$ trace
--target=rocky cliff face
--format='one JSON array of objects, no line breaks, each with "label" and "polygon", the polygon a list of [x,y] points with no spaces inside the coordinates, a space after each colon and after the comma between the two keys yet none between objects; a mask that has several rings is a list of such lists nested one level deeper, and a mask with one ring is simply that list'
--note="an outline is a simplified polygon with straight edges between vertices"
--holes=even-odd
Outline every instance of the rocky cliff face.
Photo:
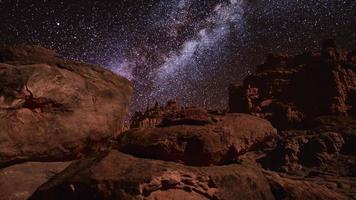
[{"label": "rocky cliff face", "polygon": [[301,55],[294,56],[290,56],[282,54],[272,54],[268,56],[264,64],[258,66],[255,74],[251,75],[244,80],[243,84],[232,84],[229,89],[229,102],[230,112],[238,112],[249,113],[269,120],[278,128],[284,129],[295,128],[306,129],[311,120],[318,116],[327,115],[355,115],[356,103],[355,99],[356,89],[356,51],[348,52],[342,51],[337,48],[332,40],[326,40],[320,53],[314,53],[306,52]]},{"label": "rocky cliff face", "polygon": [[26,160],[63,160],[75,158],[87,153],[91,150],[95,151],[103,147],[104,141],[120,133],[123,125],[123,119],[126,114],[130,101],[132,88],[128,80],[100,67],[77,62],[67,61],[57,57],[55,53],[42,47],[34,46],[20,45],[16,46],[0,46],[0,165],[8,163]]}]

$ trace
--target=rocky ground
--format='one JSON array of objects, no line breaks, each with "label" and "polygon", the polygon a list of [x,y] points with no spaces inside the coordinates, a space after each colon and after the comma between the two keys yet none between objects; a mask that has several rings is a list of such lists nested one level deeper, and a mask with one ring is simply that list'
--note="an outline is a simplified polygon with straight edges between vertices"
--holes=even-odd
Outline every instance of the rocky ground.
[{"label": "rocky ground", "polygon": [[232,84],[230,88],[230,108],[228,113],[208,110],[194,107],[184,108],[172,101],[165,106],[156,105],[143,113],[137,112],[132,119],[130,129],[124,130],[123,121],[129,105],[132,89],[129,81],[97,66],[63,60],[50,50],[35,46],[0,46],[0,199],[9,200],[96,199],[199,200],[276,199],[356,199],[356,120],[355,115],[356,101],[356,52],[340,51],[331,40],[326,40],[320,53],[306,53],[295,56],[277,54],[269,55],[265,63],[257,68],[256,73],[246,78],[242,84]]}]

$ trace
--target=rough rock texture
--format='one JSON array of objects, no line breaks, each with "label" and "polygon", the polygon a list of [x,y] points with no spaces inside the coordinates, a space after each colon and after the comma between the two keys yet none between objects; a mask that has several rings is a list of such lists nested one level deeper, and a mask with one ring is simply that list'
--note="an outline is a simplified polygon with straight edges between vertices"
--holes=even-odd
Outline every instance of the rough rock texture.
[{"label": "rough rock texture", "polygon": [[[343,151],[345,143],[343,136],[341,134],[333,132],[317,133],[305,131],[290,131],[284,134],[288,134],[287,138],[280,139],[275,149],[267,154],[268,155],[265,159],[261,159],[261,162],[267,167],[275,170],[287,172],[289,171],[298,170],[302,168],[302,166],[311,167],[318,167],[329,164],[331,164],[327,162],[335,161],[335,156],[340,154]],[[343,173],[347,173],[346,169],[342,169]]]},{"label": "rough rock texture", "polygon": [[278,137],[274,141],[269,148],[254,152],[253,156],[261,165],[265,169],[275,171],[279,173],[268,172],[266,174],[276,199],[356,199],[356,122],[355,118],[356,102],[356,67],[355,63],[356,57],[355,51],[348,52],[337,48],[333,40],[325,40],[320,53],[313,53],[307,52],[301,55],[293,56],[282,54],[272,54],[268,56],[265,63],[257,67],[256,73],[247,77],[241,85],[234,84],[230,86],[230,112],[239,112],[252,114],[269,120],[279,131]]},{"label": "rough rock texture", "polygon": [[356,142],[356,128],[356,119],[345,117],[332,117],[323,117],[316,120],[316,125],[312,130],[298,131],[293,130],[281,132],[280,136],[273,150],[266,152],[266,156],[260,159],[260,161],[265,168],[286,172],[291,172],[304,171],[304,173],[309,173],[310,168],[317,169],[322,172],[341,176],[356,176],[355,170],[356,164],[355,150]]},{"label": "rough rock texture", "polygon": [[66,61],[56,57],[55,53],[42,47],[18,45],[13,47],[5,46],[0,46],[0,165],[21,160],[64,160],[70,158],[78,157],[81,153],[85,153],[91,149],[101,148],[103,141],[119,133],[122,128],[122,123],[129,105],[132,89],[129,81],[111,72],[100,67],[77,62]]},{"label": "rough rock texture", "polygon": [[71,165],[67,169],[39,188],[29,200],[37,200],[44,199],[48,200],[63,199],[113,199],[122,200],[145,199],[149,200],[158,199],[162,200],[167,199],[178,200],[182,199],[197,200],[207,200],[209,199],[222,200],[274,199],[268,184],[265,179],[262,172],[252,163],[247,162],[242,164],[236,164],[224,166],[204,167],[189,167],[175,163],[153,160],[139,159],[112,150],[109,154],[80,161]]},{"label": "rough rock texture", "polygon": [[[53,159],[74,158],[93,149],[96,154],[76,162],[41,186],[29,199],[34,200],[78,199],[163,200],[203,200],[274,199],[279,200],[330,199],[343,200],[356,198],[356,104],[355,51],[349,53],[338,50],[332,40],[326,40],[320,54],[307,53],[292,57],[281,54],[271,54],[265,64],[258,67],[256,74],[247,77],[243,85],[230,87],[230,111],[248,113],[244,114],[216,112],[194,107],[185,108],[170,100],[164,107],[157,104],[143,113],[137,112],[133,117],[130,130],[111,140],[121,127],[121,119],[126,108],[131,90],[128,82],[100,68],[79,63],[63,61],[51,51],[36,47],[21,46],[21,51],[16,48],[0,48],[0,117],[4,117],[0,124],[0,162],[24,159]],[[0,169],[0,189],[12,194],[4,196],[24,198],[39,184],[44,181],[44,169],[51,168],[49,163],[29,163]],[[106,145],[110,139],[116,149],[99,153]],[[279,128],[278,134],[272,124]],[[28,181],[33,176],[34,180]]]},{"label": "rough rock texture", "polygon": [[[213,119],[209,124],[201,125],[166,125],[163,127],[140,129],[133,129],[124,133],[118,140],[118,148],[124,152],[141,157],[158,159],[181,162],[190,165],[196,165],[225,164],[235,162],[238,158],[238,156],[243,154],[248,151],[258,148],[262,148],[266,141],[273,139],[278,134],[269,122],[263,119],[255,117],[251,115],[241,114],[229,114],[227,115],[221,115],[209,116]],[[193,121],[187,121],[188,124]]]},{"label": "rough rock texture", "polygon": [[183,107],[179,106],[177,102],[172,100],[167,102],[166,106],[161,106],[157,103],[151,108],[148,107],[145,112],[135,112],[131,120],[130,128],[151,128],[159,126],[164,126],[184,124],[197,125],[203,125],[212,122],[211,115],[220,113],[216,111],[209,111],[205,109],[197,107]]},{"label": "rough rock texture", "polygon": [[[356,198],[356,131],[356,119],[348,117],[325,116],[317,119],[316,118],[313,129],[301,131],[291,130],[282,132],[276,142],[276,146],[265,152],[258,160],[265,169],[286,173],[293,176],[293,179],[299,180],[326,186],[332,191],[336,191],[345,195],[352,199]],[[289,188],[297,187],[304,191],[304,186],[299,186],[291,184]],[[287,189],[283,193],[287,196],[294,193]],[[320,191],[320,195],[325,193]]]},{"label": "rough rock texture", "polygon": [[311,181],[294,179],[280,176],[276,173],[270,172],[266,172],[266,176],[269,182],[273,193],[276,199],[285,200],[289,199],[298,200],[303,200],[307,199],[314,200],[318,199],[323,200],[346,200],[350,198],[348,197],[319,183]]},{"label": "rough rock texture", "polygon": [[229,102],[230,112],[237,112],[250,113],[270,120],[274,126],[281,129],[300,128],[306,128],[309,122],[317,116],[328,115],[354,115],[356,107],[356,66],[354,61],[356,57],[353,52],[348,53],[348,57],[343,55],[347,54],[336,48],[332,41],[329,40],[324,42],[323,48],[320,54],[315,54],[307,52],[301,55],[293,56],[289,56],[281,54],[273,54],[269,55],[264,64],[257,67],[256,73],[246,78],[242,85],[236,84],[231,85],[229,89]]},{"label": "rough rock texture", "polygon": [[31,196],[35,192],[38,187],[46,182],[55,174],[60,172],[66,168],[71,162],[55,162],[51,163],[29,162],[22,164],[14,165],[8,168],[0,169],[0,186],[1,200],[25,200]]}]

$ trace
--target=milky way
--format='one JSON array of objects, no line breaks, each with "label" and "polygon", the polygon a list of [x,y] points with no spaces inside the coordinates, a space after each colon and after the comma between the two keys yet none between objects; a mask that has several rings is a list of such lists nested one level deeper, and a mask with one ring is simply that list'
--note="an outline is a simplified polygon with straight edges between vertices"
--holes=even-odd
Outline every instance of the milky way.
[{"label": "milky way", "polygon": [[0,43],[36,43],[53,49],[66,58],[99,64],[131,80],[135,88],[132,110],[145,108],[147,104],[152,104],[156,101],[163,102],[174,98],[183,105],[196,105],[223,109],[227,104],[227,87],[231,82],[240,81],[247,75],[253,72],[255,66],[263,61],[266,53],[284,51],[290,53],[299,53],[307,47],[317,49],[322,38],[333,37],[342,47],[349,48],[355,47],[356,35],[356,0],[336,0],[332,1],[320,0],[269,0],[172,0],[104,1],[84,0],[70,1],[42,0],[0,0]]}]

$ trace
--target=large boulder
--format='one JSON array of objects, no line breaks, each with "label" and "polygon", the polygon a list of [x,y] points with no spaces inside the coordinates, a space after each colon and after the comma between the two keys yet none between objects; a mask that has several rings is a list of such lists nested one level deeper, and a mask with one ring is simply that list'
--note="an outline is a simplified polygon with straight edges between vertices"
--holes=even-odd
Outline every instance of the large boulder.
[{"label": "large boulder", "polygon": [[213,164],[221,165],[237,161],[238,157],[248,151],[258,148],[262,148],[266,141],[273,139],[277,135],[277,131],[273,127],[268,121],[251,115],[243,114],[229,114],[227,115],[221,115],[211,116],[213,122],[207,124],[193,125],[190,124],[191,121],[186,121],[187,125],[179,123],[179,125],[167,125],[160,127],[153,128],[135,129],[130,130],[122,134],[118,140],[118,149],[126,153],[141,157],[159,159],[169,161],[181,162],[190,165],[196,165],[201,166]]},{"label": "large boulder", "polygon": [[260,169],[252,162],[247,161],[242,164],[235,164],[224,166],[202,167],[191,167],[182,165],[177,163],[137,158],[113,150],[106,155],[88,158],[84,160],[74,163],[41,187],[34,193],[30,200],[82,199],[91,200],[97,199],[128,200],[134,200],[145,199],[149,200],[160,199],[164,199],[179,200],[183,199],[192,200],[206,200],[210,199],[223,200],[274,199],[268,184],[265,179]]},{"label": "large boulder", "polygon": [[77,157],[84,153],[102,148],[101,144],[107,139],[121,132],[123,121],[129,105],[132,91],[132,86],[128,80],[98,66],[90,65],[78,62],[66,61],[57,57],[53,52],[40,47],[19,45],[14,47],[0,46],[0,153],[0,164],[16,162],[23,160],[64,160]]},{"label": "large boulder", "polygon": [[45,183],[55,174],[60,172],[69,166],[70,162],[29,162],[27,163],[19,164],[11,166],[6,168],[0,169],[0,182],[1,200],[25,200],[31,196],[36,190],[40,186]]}]

